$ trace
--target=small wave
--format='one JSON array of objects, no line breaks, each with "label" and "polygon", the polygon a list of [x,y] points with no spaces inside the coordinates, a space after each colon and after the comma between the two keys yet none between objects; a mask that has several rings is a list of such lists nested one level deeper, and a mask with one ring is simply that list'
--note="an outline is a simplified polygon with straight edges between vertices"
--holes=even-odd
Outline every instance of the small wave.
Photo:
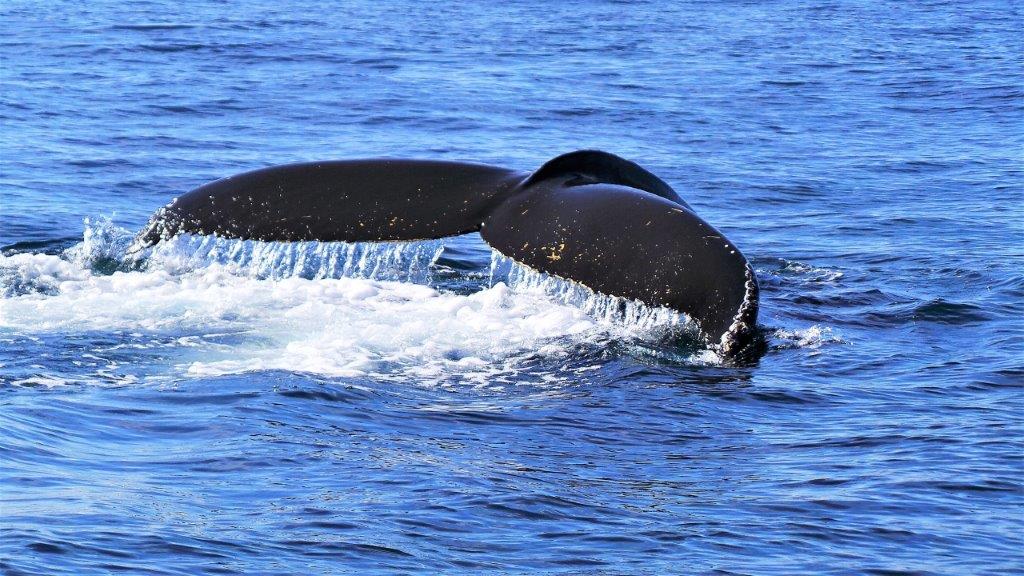
[{"label": "small wave", "polygon": [[203,111],[193,107],[180,105],[148,105],[147,108],[157,111],[168,112],[174,114],[181,114],[198,115],[203,114]]},{"label": "small wave", "polygon": [[68,160],[67,164],[80,168],[111,168],[116,167],[133,168],[137,166],[131,161],[126,159],[112,158],[104,159],[76,159]]},{"label": "small wave", "polygon": [[174,30],[195,29],[197,25],[173,23],[150,23],[148,24],[124,24],[114,25],[109,28],[116,30],[147,31]]},{"label": "small wave", "polygon": [[889,301],[876,304],[871,310],[860,313],[853,321],[869,326],[899,326],[917,323],[929,323],[951,325],[964,325],[990,321],[993,317],[991,313],[981,306],[973,303],[951,301],[943,298],[936,298],[925,301],[900,296],[895,302],[896,296],[887,295]]},{"label": "small wave", "polygon": [[762,80],[761,84],[768,86],[787,88],[801,87],[807,85],[808,81],[794,80]]},{"label": "small wave", "polygon": [[397,70],[401,67],[397,60],[385,58],[366,58],[362,59],[353,60],[352,64],[363,66],[378,70],[390,71]]},{"label": "small wave", "polygon": [[0,249],[4,254],[27,253],[33,252],[38,253],[54,254],[62,252],[69,247],[76,245],[81,242],[81,237],[75,236],[70,236],[66,237],[52,238],[40,240],[28,240],[16,242],[0,247]]},{"label": "small wave", "polygon": [[772,342],[771,346],[776,349],[801,348],[817,349],[828,344],[835,344],[845,342],[832,328],[815,325],[808,328],[793,330],[777,329],[770,333]]},{"label": "small wave", "polygon": [[71,383],[69,380],[51,376],[41,375],[8,381],[8,384],[12,386],[25,387],[37,387],[52,388],[65,386]]},{"label": "small wave", "polygon": [[844,273],[840,270],[833,267],[816,266],[806,263],[779,258],[774,260],[771,264],[758,267],[757,271],[759,279],[778,282],[790,278],[810,283],[836,283],[844,277]]},{"label": "small wave", "polygon": [[206,44],[190,43],[181,43],[177,44],[143,44],[137,47],[144,51],[163,53],[172,53],[192,51],[199,51],[209,49],[210,45]]},{"label": "small wave", "polygon": [[963,324],[986,321],[992,317],[981,307],[973,304],[952,301],[941,298],[937,298],[917,306],[912,311],[911,318],[916,321],[931,322],[947,324]]}]

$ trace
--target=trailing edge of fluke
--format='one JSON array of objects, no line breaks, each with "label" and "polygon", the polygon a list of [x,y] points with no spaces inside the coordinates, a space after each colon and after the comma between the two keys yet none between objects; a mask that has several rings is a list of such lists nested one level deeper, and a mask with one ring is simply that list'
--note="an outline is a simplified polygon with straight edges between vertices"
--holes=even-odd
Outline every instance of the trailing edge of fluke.
[{"label": "trailing edge of fluke", "polygon": [[483,239],[501,254],[537,270],[580,283],[597,292],[679,310],[697,322],[708,343],[725,356],[736,356],[752,342],[758,309],[758,285],[752,268],[734,244],[698,216],[666,183],[634,163],[605,152],[585,150],[558,156],[531,173],[480,164],[426,160],[380,159],[313,162],[269,167],[217,180],[189,192],[159,210],[137,238],[132,250],[145,248],[181,232],[260,241],[400,241],[433,239],[479,231]]}]

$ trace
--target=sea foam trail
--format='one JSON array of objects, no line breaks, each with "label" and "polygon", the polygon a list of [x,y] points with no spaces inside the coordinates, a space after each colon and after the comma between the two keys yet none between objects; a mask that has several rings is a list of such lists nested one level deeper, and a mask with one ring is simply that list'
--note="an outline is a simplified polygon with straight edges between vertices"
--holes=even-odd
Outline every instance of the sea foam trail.
[{"label": "sea foam trail", "polygon": [[179,374],[212,375],[264,370],[288,370],[332,376],[410,379],[429,384],[456,381],[484,384],[517,382],[522,368],[540,358],[559,366],[559,359],[578,354],[581,346],[598,352],[613,341],[657,342],[692,329],[682,315],[596,294],[584,288],[493,258],[489,283],[482,269],[480,289],[466,295],[435,287],[434,264],[445,248],[441,242],[378,244],[278,244],[191,237],[175,239],[133,260],[123,260],[114,273],[97,273],[96,264],[119,258],[125,244],[117,234],[93,234],[63,255],[27,254],[0,256],[0,283],[6,296],[0,301],[0,330],[9,335],[105,333],[141,333],[173,349],[172,359]]}]

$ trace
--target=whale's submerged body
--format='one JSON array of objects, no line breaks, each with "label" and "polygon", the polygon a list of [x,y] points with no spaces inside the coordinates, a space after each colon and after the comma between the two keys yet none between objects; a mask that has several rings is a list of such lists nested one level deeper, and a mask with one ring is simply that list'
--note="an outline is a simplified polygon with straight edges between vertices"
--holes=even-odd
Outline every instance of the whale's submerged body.
[{"label": "whale's submerged body", "polygon": [[444,161],[381,159],[315,162],[269,167],[214,181],[185,194],[158,211],[136,241],[136,250],[182,232],[261,241],[334,241],[361,242],[433,239],[479,231],[483,239],[498,252],[530,268],[580,283],[597,292],[682,311],[695,320],[708,342],[726,356],[738,355],[753,339],[758,307],[758,286],[753,270],[738,249],[718,231],[699,217],[666,183],[634,163],[601,151],[577,151],[554,158],[532,173],[479,164]]}]

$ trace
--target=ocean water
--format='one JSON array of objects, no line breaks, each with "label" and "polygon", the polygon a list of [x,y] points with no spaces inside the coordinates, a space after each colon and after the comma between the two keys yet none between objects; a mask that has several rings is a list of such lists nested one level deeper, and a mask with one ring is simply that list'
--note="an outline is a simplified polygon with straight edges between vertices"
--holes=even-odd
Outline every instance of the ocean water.
[{"label": "ocean water", "polygon": [[[0,7],[0,561],[4,574],[1024,574],[1024,19],[1020,2],[744,1],[704,2],[483,2],[454,5],[407,2],[48,2],[6,0]],[[614,302],[502,262],[475,236],[412,245],[268,244],[181,237],[137,258],[125,246],[153,212],[172,198],[212,179],[263,166],[303,160],[387,156],[469,160],[531,170],[555,155],[581,148],[600,148],[634,160],[660,176],[745,252],[760,279],[762,356],[732,365],[699,346],[684,317]]]}]

